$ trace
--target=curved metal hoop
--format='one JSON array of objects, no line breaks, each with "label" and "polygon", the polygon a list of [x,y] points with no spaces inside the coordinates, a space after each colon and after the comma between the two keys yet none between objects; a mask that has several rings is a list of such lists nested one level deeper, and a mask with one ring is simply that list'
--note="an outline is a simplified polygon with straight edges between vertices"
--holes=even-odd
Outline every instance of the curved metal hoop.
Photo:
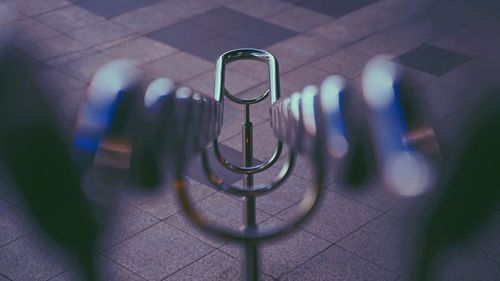
[{"label": "curved metal hoop", "polygon": [[267,228],[253,227],[248,227],[238,231],[225,227],[213,225],[207,220],[192,206],[189,194],[186,189],[186,181],[182,178],[178,179],[175,184],[181,203],[182,208],[190,221],[199,228],[204,231],[215,237],[233,240],[259,242],[277,238],[294,230],[294,228],[306,220],[317,206],[319,202],[322,189],[323,181],[322,175],[318,175],[315,184],[307,190],[297,209],[296,213],[290,222],[280,226]]},{"label": "curved metal hoop", "polygon": [[288,160],[282,168],[276,179],[272,183],[257,185],[252,189],[246,190],[230,185],[225,182],[217,175],[213,171],[210,166],[206,149],[202,154],[202,162],[203,168],[209,180],[217,189],[234,195],[243,197],[246,196],[260,196],[264,194],[268,193],[272,191],[284,183],[291,174],[293,170],[295,164],[296,156],[294,152],[290,152]]},{"label": "curved metal hoop", "polygon": [[280,140],[278,140],[277,148],[267,163],[262,164],[250,167],[243,167],[234,165],[221,154],[218,143],[216,139],[213,143],[214,152],[219,163],[224,167],[233,172],[240,174],[253,174],[261,172],[267,169],[277,162],[280,156],[282,151],[283,146],[283,142]]},{"label": "curved metal hoop", "polygon": [[[272,54],[266,51],[257,49],[247,48],[237,49],[229,51],[221,55],[218,59],[216,65],[214,98],[218,101],[222,101],[224,96],[226,96],[234,102],[241,104],[251,104],[259,102],[269,95],[271,96],[271,104],[275,103],[280,98],[279,83],[279,73],[277,60]],[[228,92],[225,86],[225,65],[231,62],[242,60],[250,60],[266,61],[268,65],[269,81],[269,89],[261,95],[253,99],[244,99],[238,98]]]},{"label": "curved metal hoop", "polygon": [[255,97],[257,98],[247,99],[243,99],[231,94],[227,89],[224,89],[224,95],[232,101],[238,104],[249,105],[257,103],[263,100],[268,96],[270,92],[269,89],[259,96]]}]

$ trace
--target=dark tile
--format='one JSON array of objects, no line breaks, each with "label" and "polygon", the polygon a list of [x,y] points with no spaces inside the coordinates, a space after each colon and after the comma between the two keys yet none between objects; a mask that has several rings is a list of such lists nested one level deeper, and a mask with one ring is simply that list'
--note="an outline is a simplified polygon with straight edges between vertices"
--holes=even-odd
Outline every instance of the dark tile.
[{"label": "dark tile", "polygon": [[445,49],[428,45],[422,45],[405,53],[398,57],[399,62],[403,65],[421,71],[434,75],[439,76],[461,65],[471,59],[471,57],[466,55]]},{"label": "dark tile", "polygon": [[230,9],[225,8],[221,8],[215,9],[203,14],[198,16],[192,17],[189,21],[205,28],[217,32],[224,33],[232,31],[244,26],[252,25],[261,20]]},{"label": "dark tile", "polygon": [[[213,149],[211,147],[207,152],[209,156],[211,166],[215,173],[225,181],[230,184],[232,184],[238,181],[242,180],[242,175],[231,172],[220,165],[214,155]],[[208,186],[212,186],[203,170],[201,162],[201,157],[198,157],[192,161],[188,168],[187,175],[191,178],[199,182]],[[236,165],[242,165],[242,155],[240,151],[234,149],[223,144],[219,144],[220,151],[224,157],[232,163]],[[255,158],[254,159],[254,165],[257,165],[263,162]]]},{"label": "dark tile", "polygon": [[126,13],[140,8],[145,7],[151,4],[160,1],[158,0],[143,0],[139,1],[135,0],[104,0],[106,1],[98,0],[88,0],[79,2],[75,4],[95,14],[108,18],[112,18]]},{"label": "dark tile", "polygon": [[228,51],[234,49],[240,48],[249,47],[248,44],[235,40],[226,36],[220,36],[207,41],[203,43],[186,50],[185,51],[191,54],[211,62],[215,63],[219,56]]},{"label": "dark tile", "polygon": [[197,25],[191,23],[187,21],[183,21],[181,22],[153,32],[146,36],[179,49],[183,49],[191,47],[199,44],[212,38],[217,36],[218,34],[215,32],[207,30]]},{"label": "dark tile", "polygon": [[379,1],[377,0],[352,0],[348,1],[338,0],[309,0],[303,1],[291,0],[287,2],[292,2],[296,3],[299,2],[298,5],[311,10],[331,16],[336,18],[341,17],[371,4]]},{"label": "dark tile", "polygon": [[299,34],[293,31],[279,26],[262,21],[257,21],[252,24],[236,30],[230,33],[229,36],[238,40],[249,44],[248,47],[260,48],[264,48],[272,45],[279,42],[292,37]]}]

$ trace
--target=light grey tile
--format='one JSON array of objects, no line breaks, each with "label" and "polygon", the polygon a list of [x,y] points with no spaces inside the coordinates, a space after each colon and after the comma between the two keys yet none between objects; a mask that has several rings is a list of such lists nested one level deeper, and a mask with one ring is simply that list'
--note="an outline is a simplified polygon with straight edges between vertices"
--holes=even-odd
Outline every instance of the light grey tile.
[{"label": "light grey tile", "polygon": [[26,51],[28,53],[37,59],[44,60],[74,52],[84,49],[85,47],[83,44],[65,35],[60,36],[52,37],[43,41],[30,45],[24,48]]},{"label": "light grey tile", "polygon": [[[183,281],[202,280],[206,281],[227,280],[238,280],[241,275],[241,269],[240,262],[236,259],[218,250],[216,250],[192,264],[168,277],[165,281]],[[274,280],[262,273],[260,275],[260,280],[269,281]]]},{"label": "light grey tile", "polygon": [[5,5],[1,5],[0,3],[0,25],[7,24],[16,21],[20,20],[24,17],[22,15],[13,9],[10,8]]},{"label": "light grey tile", "polygon": [[127,13],[114,18],[113,17],[113,21],[117,22],[129,28],[138,32],[144,33],[156,30],[157,29],[163,28],[180,21],[182,19],[181,15],[177,14],[175,10],[169,9],[160,9],[163,7],[163,3],[161,1],[159,4],[155,4],[131,11]]},{"label": "light grey tile", "polygon": [[310,62],[336,50],[341,46],[335,42],[335,41],[321,35],[310,33],[306,33],[291,38],[275,44],[269,47],[268,50],[278,59],[280,66],[280,72],[285,73],[303,64]]},{"label": "light grey tile", "polygon": [[27,215],[10,203],[0,199],[0,213],[2,214],[0,217],[0,224],[1,228],[0,235],[0,247],[5,245],[27,234],[32,231],[33,227],[29,221]]},{"label": "light grey tile", "polygon": [[115,206],[108,218],[105,230],[101,236],[99,245],[99,249],[102,250],[107,249],[148,228],[157,223],[159,220],[130,204],[121,201],[117,206]]},{"label": "light grey tile", "polygon": [[74,5],[70,5],[63,8],[52,11],[48,13],[45,13],[36,17],[36,20],[41,22],[53,28],[63,32],[70,32],[74,30],[79,29],[84,27],[104,20],[104,18],[94,14],[78,6]]},{"label": "light grey tile", "polygon": [[[316,255],[331,245],[330,243],[304,231],[297,229],[286,237],[273,241],[269,243],[265,243],[259,246],[260,258],[260,267],[262,271],[276,278],[280,278],[287,273]],[[241,260],[244,255],[243,247],[239,244],[227,244],[220,249]],[[285,224],[281,220],[274,218],[261,224],[259,227],[274,227]]]},{"label": "light grey tile", "polygon": [[164,11],[169,14],[171,13],[176,14],[180,19],[186,19],[194,16],[211,10],[222,5],[216,1],[212,0],[167,0],[161,2],[156,5],[157,8]]},{"label": "light grey tile", "polygon": [[69,260],[61,255],[53,246],[42,239],[38,234],[33,233],[0,248],[0,272],[10,279],[22,281],[41,280],[46,280],[70,268],[71,264]]},{"label": "light grey tile", "polygon": [[25,15],[32,16],[43,13],[60,8],[71,4],[68,1],[62,0],[48,0],[44,1],[30,0],[5,0],[5,4],[14,9]]},{"label": "light grey tile", "polygon": [[329,73],[309,65],[306,65],[289,72],[281,76],[280,83],[281,83],[281,87],[289,93],[296,92],[300,92],[308,85],[315,85],[319,87],[324,79],[330,75]]},{"label": "light grey tile", "polygon": [[[238,73],[230,70],[225,70],[225,87],[231,94],[236,95],[260,83],[259,81]],[[215,71],[208,71],[187,81],[182,83],[188,86],[195,90],[205,94],[212,97],[214,96],[215,78]]]},{"label": "light grey tile", "polygon": [[267,19],[270,22],[283,27],[299,32],[304,32],[321,25],[333,20],[332,18],[320,13],[297,6],[275,15]]},{"label": "light grey tile", "polygon": [[114,60],[114,59],[108,56],[101,53],[94,53],[70,61],[59,68],[62,71],[75,78],[84,82],[90,82],[97,70],[105,64]]},{"label": "light grey tile", "polygon": [[[96,263],[99,269],[98,275],[101,279],[99,280],[121,281],[119,280],[141,281],[145,280],[132,272],[108,259],[107,257],[100,256],[96,259]],[[50,279],[50,281],[85,281],[79,269],[77,267],[58,275],[54,278]]]},{"label": "light grey tile", "polygon": [[147,63],[177,52],[177,49],[166,45],[154,40],[144,37],[140,37],[114,46],[110,48],[103,50],[103,53],[118,59],[124,58],[131,59],[135,61],[139,64]]},{"label": "light grey tile", "polygon": [[[217,225],[235,230],[239,229],[243,222],[243,212],[244,202],[231,196],[220,193],[216,193],[204,199],[195,203],[194,206],[209,221],[215,225]],[[167,219],[167,223],[176,227],[187,233],[215,247],[220,247],[226,242],[215,237],[208,236],[197,228],[194,227],[185,217],[184,213],[179,213]],[[257,222],[261,222],[269,218],[270,216],[260,210],[256,210]]]},{"label": "light grey tile", "polygon": [[403,243],[408,242],[404,240],[405,235],[404,224],[400,221],[385,215],[373,221],[372,221],[336,244],[341,247],[352,252],[361,257],[394,272],[403,273],[406,267],[405,262],[409,258],[407,248]]},{"label": "light grey tile", "polygon": [[128,36],[134,32],[132,30],[117,23],[110,21],[101,21],[96,23],[86,26],[80,29],[75,30],[68,33],[69,36],[79,41],[87,46],[93,46],[100,45],[114,41]]},{"label": "light grey tile", "polygon": [[210,246],[164,223],[160,223],[123,242],[111,249],[105,252],[105,255],[121,265],[148,280],[161,280],[207,254],[214,249]]},{"label": "light grey tile", "polygon": [[317,68],[322,70],[328,72],[329,75],[339,75],[347,79],[353,78],[361,74],[369,58],[370,57],[366,55],[353,50],[353,48],[344,48],[334,53],[321,58],[310,65]]},{"label": "light grey tile", "polygon": [[59,32],[43,24],[29,18],[25,18],[25,19],[17,21],[11,23],[6,25],[0,26],[0,38],[4,41],[6,41],[16,46],[23,46],[35,43],[42,40],[59,35]]},{"label": "light grey tile", "polygon": [[[306,223],[300,227],[330,242],[336,242],[345,237],[372,220],[379,216],[381,212],[362,204],[326,190],[323,192],[321,204],[316,211]],[[277,216],[284,219],[290,219],[295,212],[294,208],[297,206],[293,206]]]},{"label": "light grey tile", "polygon": [[214,64],[208,62],[204,60],[194,56],[188,54],[183,52],[178,52],[178,53],[162,58],[150,63],[144,65],[144,68],[161,77],[167,77],[172,79],[178,82],[183,82],[188,80],[209,70],[214,68]]},{"label": "light grey tile", "polygon": [[[161,220],[168,218],[181,210],[177,198],[176,190],[170,185],[162,187],[158,190],[154,191],[143,194],[143,193],[132,196],[128,199],[130,203]],[[215,192],[214,190],[194,180],[188,180],[189,188],[192,199],[195,202]]]},{"label": "light grey tile", "polygon": [[368,262],[345,250],[336,246],[331,246],[331,247],[314,258],[299,267],[285,276],[282,280],[293,281],[291,280],[312,281],[361,280],[397,280],[397,275],[380,267]]}]

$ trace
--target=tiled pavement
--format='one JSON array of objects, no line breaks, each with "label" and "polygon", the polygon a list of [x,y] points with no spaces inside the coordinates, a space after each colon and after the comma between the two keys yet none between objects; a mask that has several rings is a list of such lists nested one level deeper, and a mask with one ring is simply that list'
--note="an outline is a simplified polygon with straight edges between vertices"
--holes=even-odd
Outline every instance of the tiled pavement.
[{"label": "tiled pavement", "polygon": [[[221,52],[238,47],[258,47],[271,51],[280,61],[282,92],[284,97],[310,83],[317,83],[330,73],[342,74],[357,89],[362,68],[370,57],[379,53],[392,53],[419,85],[425,110],[443,144],[453,141],[454,123],[475,97],[463,83],[476,65],[486,62],[500,62],[500,5],[498,0],[351,0],[142,0],[2,0],[0,4],[0,40],[6,41],[8,30],[20,29],[16,49],[30,58],[39,71],[40,79],[49,86],[66,128],[70,130],[90,79],[99,66],[116,58],[131,58],[137,61],[150,77],[168,76],[207,95],[212,94],[214,61]],[[406,280],[403,224],[409,223],[405,211],[419,203],[385,193],[380,184],[374,183],[364,191],[354,193],[340,186],[333,175],[326,189],[322,206],[314,217],[288,237],[262,246],[262,280]],[[237,246],[205,236],[186,222],[171,191],[167,190],[151,194],[127,194],[116,210],[116,219],[104,236],[95,253],[106,280],[237,280],[240,273],[241,252]],[[55,247],[48,243],[29,219],[22,204],[4,179],[0,185],[0,280],[78,280],[78,267]],[[451,249],[436,266],[435,280],[500,280],[500,217],[498,213],[484,229],[480,237]],[[258,221],[264,225],[281,224],[290,217],[305,187],[312,182],[307,162],[301,160],[287,185],[269,196],[258,200]],[[193,196],[197,206],[212,219],[226,226],[237,226],[241,220],[241,201],[209,189],[195,163],[190,170]],[[228,87],[231,92],[243,96],[255,95],[265,89],[265,69],[260,64],[236,63],[228,68]],[[239,133],[243,108],[227,105],[225,115],[225,127],[221,138],[223,151],[236,161],[241,144]],[[272,153],[274,140],[269,129],[267,105],[254,108],[256,161],[263,161]],[[279,170],[273,168],[257,181],[267,181]],[[238,182],[239,178],[226,173],[230,182]]]}]

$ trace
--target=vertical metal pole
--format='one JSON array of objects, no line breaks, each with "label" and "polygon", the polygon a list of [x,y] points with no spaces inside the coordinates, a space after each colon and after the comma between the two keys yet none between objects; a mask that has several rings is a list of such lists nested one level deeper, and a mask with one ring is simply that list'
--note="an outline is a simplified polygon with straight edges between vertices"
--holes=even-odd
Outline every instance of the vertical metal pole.
[{"label": "vertical metal pole", "polygon": [[[253,125],[250,120],[250,104],[245,104],[245,121],[242,125],[242,142],[244,166],[248,167],[253,166]],[[257,245],[253,242],[245,242],[245,256],[243,262],[244,274],[247,281],[258,281],[258,254]],[[245,205],[243,212],[244,221],[246,225],[246,229],[248,229],[256,227],[256,202],[254,196],[247,196],[243,198]],[[253,189],[253,175],[249,174],[244,176],[243,181],[243,185],[248,189]]]}]

